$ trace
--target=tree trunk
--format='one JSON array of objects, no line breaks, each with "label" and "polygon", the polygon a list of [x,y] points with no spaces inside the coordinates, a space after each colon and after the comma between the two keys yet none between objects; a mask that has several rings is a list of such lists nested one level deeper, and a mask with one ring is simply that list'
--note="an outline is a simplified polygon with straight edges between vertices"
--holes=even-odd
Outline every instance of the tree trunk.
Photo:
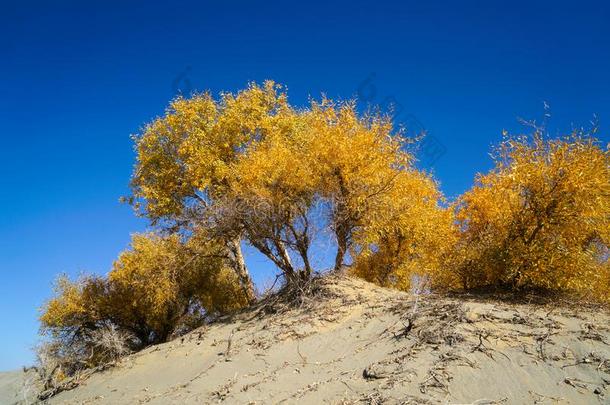
[{"label": "tree trunk", "polygon": [[247,268],[245,262],[241,246],[241,238],[236,238],[229,241],[228,245],[232,255],[232,264],[243,292],[246,297],[248,303],[250,304],[254,302],[256,298],[252,281]]},{"label": "tree trunk", "polygon": [[347,238],[347,234],[342,228],[340,223],[336,231],[337,243],[337,251],[335,259],[334,271],[336,272],[340,271],[343,265],[344,258],[347,250],[347,245],[348,243]]},{"label": "tree trunk", "polygon": [[334,174],[337,178],[339,190],[339,195],[336,201],[334,224],[336,238],[338,247],[335,259],[334,271],[339,272],[343,266],[343,263],[348,246],[351,230],[351,216],[348,211],[346,203],[349,192],[346,186],[344,178],[339,168],[336,168]]}]

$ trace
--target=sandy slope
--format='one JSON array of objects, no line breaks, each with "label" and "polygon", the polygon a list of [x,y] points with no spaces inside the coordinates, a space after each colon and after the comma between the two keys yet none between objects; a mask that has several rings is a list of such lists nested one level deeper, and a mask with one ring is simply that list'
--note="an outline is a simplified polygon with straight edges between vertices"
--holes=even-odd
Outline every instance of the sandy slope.
[{"label": "sandy slope", "polygon": [[36,394],[35,388],[32,384],[36,377],[34,372],[25,373],[20,370],[18,371],[4,372],[0,372],[0,405],[31,403],[34,403]]},{"label": "sandy slope", "polygon": [[333,277],[320,282],[317,298],[306,302],[296,309],[289,309],[279,301],[258,306],[230,319],[203,328],[175,341],[147,349],[126,359],[117,367],[94,375],[78,388],[63,392],[51,399],[53,404],[134,403],[174,404],[219,402],[253,404],[288,403],[488,403],[526,404],[535,403],[610,403],[610,315],[590,309],[508,304],[489,301],[461,300],[433,296],[417,297],[376,287],[362,281]]}]

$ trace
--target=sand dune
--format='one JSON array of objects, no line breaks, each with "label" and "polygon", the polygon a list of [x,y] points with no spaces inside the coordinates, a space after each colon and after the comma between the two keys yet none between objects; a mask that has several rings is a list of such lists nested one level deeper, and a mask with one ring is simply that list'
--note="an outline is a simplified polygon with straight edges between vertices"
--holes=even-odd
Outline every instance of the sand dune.
[{"label": "sand dune", "polygon": [[32,383],[36,380],[36,374],[32,371],[25,373],[21,370],[18,371],[0,372],[0,405],[11,404],[28,404],[35,403],[36,395],[36,388]]},{"label": "sand dune", "polygon": [[561,403],[584,404],[610,403],[610,317],[607,312],[579,307],[516,304],[487,300],[449,298],[432,295],[418,297],[377,287],[362,281],[340,277],[330,277],[320,281],[314,297],[295,307],[288,307],[281,296],[272,298],[242,313],[207,326],[166,344],[155,346],[125,359],[118,366],[91,376],[78,388],[60,393],[49,400],[50,404],[195,404],[220,402],[245,404],[306,403],[367,404],[396,403],[454,403],[501,404]]}]

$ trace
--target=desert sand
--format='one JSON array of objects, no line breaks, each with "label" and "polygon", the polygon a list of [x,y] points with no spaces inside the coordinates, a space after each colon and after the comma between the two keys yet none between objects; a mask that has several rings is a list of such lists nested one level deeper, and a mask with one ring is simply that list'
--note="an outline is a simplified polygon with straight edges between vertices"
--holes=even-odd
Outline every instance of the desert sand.
[{"label": "desert sand", "polygon": [[[602,309],[580,305],[550,305],[467,297],[409,294],[378,287],[363,281],[334,275],[318,280],[311,298],[292,303],[283,295],[270,296],[254,307],[201,328],[165,344],[154,346],[126,358],[114,367],[92,375],[74,389],[61,392],[48,400],[49,404],[194,404],[211,403],[262,404],[323,403],[346,404],[423,404],[428,403],[525,404],[543,403],[590,404],[610,403],[610,314]],[[24,403],[19,386],[24,376],[0,375],[0,403]]]}]

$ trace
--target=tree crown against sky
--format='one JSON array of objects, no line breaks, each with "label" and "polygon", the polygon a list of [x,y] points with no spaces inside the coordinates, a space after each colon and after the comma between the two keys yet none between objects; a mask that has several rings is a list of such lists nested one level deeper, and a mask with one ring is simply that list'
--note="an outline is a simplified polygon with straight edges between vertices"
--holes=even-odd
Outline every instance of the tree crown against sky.
[{"label": "tree crown against sky", "polygon": [[240,309],[256,300],[247,264],[241,251],[244,242],[259,250],[280,271],[285,288],[301,291],[321,269],[311,266],[312,241],[324,230],[331,234],[335,249],[334,272],[345,271],[381,285],[409,291],[415,281],[418,290],[529,289],[575,294],[583,298],[607,301],[610,288],[610,152],[590,134],[579,130],[564,138],[550,138],[537,126],[532,135],[509,136],[493,150],[494,169],[478,175],[472,188],[448,205],[431,175],[414,167],[414,156],[404,148],[417,140],[404,138],[403,131],[394,129],[391,117],[378,111],[359,113],[354,101],[335,102],[325,97],[303,109],[290,106],[284,87],[269,80],[261,85],[253,83],[237,94],[223,93],[218,100],[206,93],[173,100],[165,114],[144,127],[141,134],[134,137],[138,160],[132,178],[133,195],[127,199],[139,214],[148,218],[159,233],[133,236],[130,248],[120,254],[107,278],[88,276],[74,282],[60,277],[55,296],[44,306],[41,324],[66,374],[79,370],[79,363],[90,366],[106,361],[92,337],[109,327],[131,337],[130,346],[137,349],[162,342],[216,315]]},{"label": "tree crown against sky", "polygon": [[[3,124],[3,185],[0,196],[5,216],[0,218],[0,250],[7,279],[0,286],[1,317],[14,327],[3,336],[6,350],[0,358],[0,368],[15,368],[31,357],[30,348],[36,341],[37,320],[31,302],[42,303],[55,274],[65,271],[74,275],[83,270],[104,274],[118,251],[128,243],[130,231],[145,231],[146,223],[133,217],[129,208],[116,204],[116,199],[127,192],[125,177],[134,162],[128,137],[162,108],[178,91],[238,89],[249,81],[272,77],[288,85],[293,103],[307,106],[307,97],[324,91],[334,98],[362,95],[362,103],[398,102],[401,122],[423,128],[444,147],[445,152],[432,166],[443,192],[452,199],[469,189],[474,174],[492,167],[487,155],[491,143],[499,142],[503,128],[516,134],[518,116],[539,117],[543,99],[552,105],[551,134],[588,123],[593,113],[599,115],[602,141],[607,142],[610,84],[607,73],[610,68],[608,5],[598,1],[572,5],[544,2],[438,4],[406,1],[386,3],[341,2],[301,8],[291,15],[292,4],[242,4],[238,13],[229,4],[188,2],[173,8],[156,2],[123,4],[119,11],[112,4],[74,3],[12,3],[3,8],[0,45],[3,53],[0,119]],[[265,284],[267,263],[249,248],[245,253],[257,284]],[[420,155],[421,164],[431,167]]]}]

